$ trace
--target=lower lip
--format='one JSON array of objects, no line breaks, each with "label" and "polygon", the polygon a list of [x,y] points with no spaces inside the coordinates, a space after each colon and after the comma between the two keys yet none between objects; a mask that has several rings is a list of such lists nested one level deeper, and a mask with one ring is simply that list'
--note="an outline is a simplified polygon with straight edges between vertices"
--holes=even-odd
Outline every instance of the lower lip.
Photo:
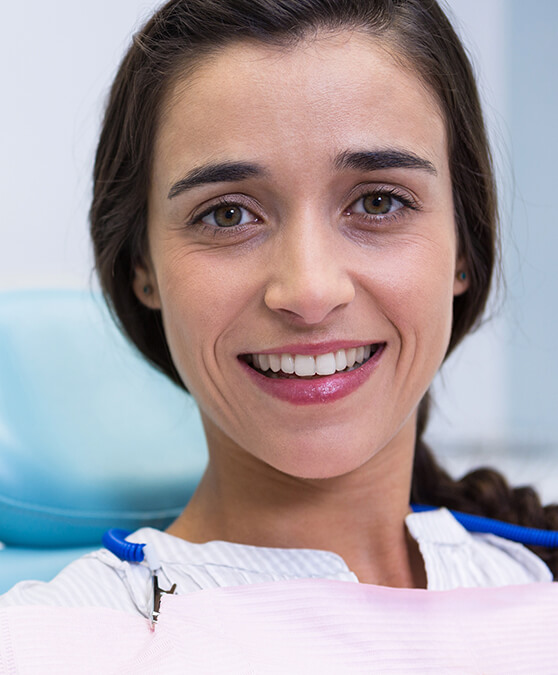
[{"label": "lower lip", "polygon": [[239,362],[253,382],[266,393],[284,401],[298,405],[320,404],[333,402],[349,395],[361,386],[370,376],[378,364],[384,351],[385,345],[381,345],[370,359],[360,367],[348,372],[341,372],[313,379],[269,378],[252,368],[245,362],[239,359]]}]

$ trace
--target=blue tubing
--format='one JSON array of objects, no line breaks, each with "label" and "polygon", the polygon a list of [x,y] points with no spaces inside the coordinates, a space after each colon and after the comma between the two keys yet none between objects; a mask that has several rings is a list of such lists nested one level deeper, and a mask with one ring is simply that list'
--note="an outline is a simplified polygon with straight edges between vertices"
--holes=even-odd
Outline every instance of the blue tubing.
[{"label": "blue tubing", "polygon": [[[485,517],[463,513],[458,511],[448,510],[465,529],[471,532],[484,533],[490,533],[522,544],[547,548],[558,548],[558,531],[544,530],[521,526]],[[125,530],[113,528],[105,532],[102,538],[103,545],[121,560],[140,563],[144,560],[144,543],[132,543],[126,541],[126,537],[131,533]],[[422,512],[436,510],[440,507],[412,504],[411,507],[414,512]]]},{"label": "blue tubing", "polygon": [[[458,511],[450,510],[450,512],[463,527],[469,531],[480,533],[490,533],[512,541],[532,546],[539,546],[547,548],[558,548],[558,531],[544,530],[521,526],[485,517],[463,513]],[[440,507],[412,504],[411,507],[415,512],[421,512],[435,510]]]},{"label": "blue tubing", "polygon": [[144,558],[143,548],[146,544],[142,543],[132,543],[125,540],[127,536],[132,533],[122,529],[112,528],[105,532],[102,538],[102,542],[105,547],[120,559],[130,562],[142,562]]}]

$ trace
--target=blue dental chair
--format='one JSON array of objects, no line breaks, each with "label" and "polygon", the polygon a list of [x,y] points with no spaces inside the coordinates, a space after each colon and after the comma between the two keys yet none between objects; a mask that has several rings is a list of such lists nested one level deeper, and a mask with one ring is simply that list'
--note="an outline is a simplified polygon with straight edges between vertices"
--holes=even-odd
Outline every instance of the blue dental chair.
[{"label": "blue dental chair", "polygon": [[62,567],[86,552],[100,547],[103,532],[113,526],[131,530],[144,526],[163,528],[181,512],[197,485],[207,461],[206,445],[198,410],[192,399],[149,365],[129,345],[114,326],[100,296],[87,291],[60,290],[0,291],[0,594],[22,579],[50,580]]}]

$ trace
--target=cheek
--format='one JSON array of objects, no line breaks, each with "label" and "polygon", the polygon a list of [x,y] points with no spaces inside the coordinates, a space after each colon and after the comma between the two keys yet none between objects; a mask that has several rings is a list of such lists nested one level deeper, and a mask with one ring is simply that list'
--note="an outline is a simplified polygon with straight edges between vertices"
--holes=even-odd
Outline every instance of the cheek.
[{"label": "cheek", "polygon": [[400,333],[402,338],[411,337],[417,342],[417,348],[426,347],[425,343],[445,349],[451,329],[453,298],[453,282],[455,271],[455,252],[452,238],[448,237],[447,241],[439,241],[426,239],[401,241],[389,251],[385,251],[378,262],[375,277],[380,280],[381,289],[377,292],[387,316],[390,321]]},{"label": "cheek", "polygon": [[195,389],[195,381],[203,376],[203,371],[214,368],[220,352],[219,343],[226,342],[226,336],[237,321],[242,307],[248,300],[250,284],[246,272],[238,275],[231,266],[225,267],[210,257],[189,253],[168,256],[160,268],[158,279],[162,305],[162,313],[165,332],[173,360],[186,385]]}]

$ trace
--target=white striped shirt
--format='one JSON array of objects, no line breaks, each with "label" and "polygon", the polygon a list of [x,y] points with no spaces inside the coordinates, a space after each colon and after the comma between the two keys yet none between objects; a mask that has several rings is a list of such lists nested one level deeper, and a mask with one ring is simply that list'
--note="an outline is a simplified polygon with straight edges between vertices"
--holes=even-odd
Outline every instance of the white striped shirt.
[{"label": "white striped shirt", "polygon": [[[207,589],[281,580],[314,578],[358,582],[357,578],[338,554],[322,550],[268,548],[217,541],[195,544],[150,528],[142,528],[128,537],[128,541],[152,544],[161,563],[159,578],[160,585],[164,590],[176,583],[176,594],[184,594]],[[406,525],[411,535],[417,542],[425,564],[428,589],[445,590],[461,587],[500,586],[552,581],[552,574],[542,560],[521,545],[489,534],[469,534],[445,508],[435,511],[409,514],[406,519]],[[153,589],[150,571],[145,564],[123,562],[106,549],[100,549],[73,562],[58,574],[52,582],[22,581],[0,598],[0,608],[17,605],[40,605],[106,607],[149,616],[153,600]]]}]

